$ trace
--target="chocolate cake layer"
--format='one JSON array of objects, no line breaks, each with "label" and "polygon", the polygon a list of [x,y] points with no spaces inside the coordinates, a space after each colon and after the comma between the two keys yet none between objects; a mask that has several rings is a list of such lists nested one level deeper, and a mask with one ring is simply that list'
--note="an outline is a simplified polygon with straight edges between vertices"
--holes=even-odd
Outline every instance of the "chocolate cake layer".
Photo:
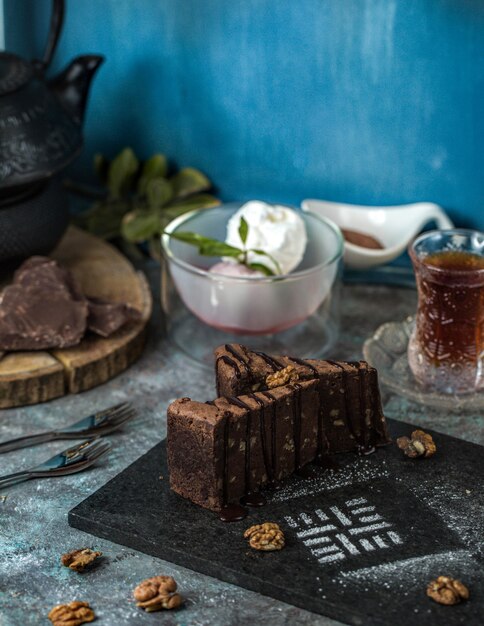
[{"label": "chocolate cake layer", "polygon": [[171,489],[201,506],[217,511],[256,492],[264,485],[277,482],[301,468],[316,457],[319,414],[318,380],[312,380],[279,387],[268,391],[251,393],[237,397],[223,397],[209,403],[202,403],[183,398],[175,401],[168,407],[168,423],[167,446]]},{"label": "chocolate cake layer", "polygon": [[356,450],[363,453],[368,453],[376,446],[384,445],[390,442],[382,409],[378,382],[377,371],[364,361],[350,362],[309,359],[305,360],[282,356],[273,357],[260,352],[252,351],[239,344],[228,344],[215,349],[216,365],[217,394],[223,396],[238,395],[266,388],[267,376],[290,365],[294,367],[300,380],[318,379],[320,414],[318,436],[318,451],[320,455]]}]

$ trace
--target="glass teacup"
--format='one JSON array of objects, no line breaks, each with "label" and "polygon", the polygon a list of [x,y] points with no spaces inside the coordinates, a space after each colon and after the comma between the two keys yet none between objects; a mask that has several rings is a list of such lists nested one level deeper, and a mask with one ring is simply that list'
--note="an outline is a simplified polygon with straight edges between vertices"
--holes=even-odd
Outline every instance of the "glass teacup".
[{"label": "glass teacup", "polygon": [[410,245],[409,251],[415,271],[418,293],[418,306],[415,326],[409,342],[408,357],[410,367],[418,382],[440,392],[452,394],[471,393],[484,388],[484,233],[468,230],[443,230],[424,233]]}]

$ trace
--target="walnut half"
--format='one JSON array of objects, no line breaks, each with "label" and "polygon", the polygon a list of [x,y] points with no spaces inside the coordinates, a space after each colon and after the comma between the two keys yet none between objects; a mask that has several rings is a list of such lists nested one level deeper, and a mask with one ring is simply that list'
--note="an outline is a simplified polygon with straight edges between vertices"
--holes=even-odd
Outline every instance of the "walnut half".
[{"label": "walnut half", "polygon": [[436,451],[436,446],[431,435],[421,430],[414,430],[411,435],[411,439],[405,436],[397,438],[396,442],[399,448],[402,449],[405,455],[411,458],[424,457],[424,458],[432,456]]},{"label": "walnut half", "polygon": [[148,612],[152,612],[164,609],[174,609],[179,607],[183,601],[181,596],[176,592],[177,584],[173,578],[168,576],[156,576],[144,580],[134,589],[133,594],[138,606]]},{"label": "walnut half", "polygon": [[271,374],[267,375],[265,382],[268,389],[272,389],[277,387],[282,386],[290,382],[294,382],[298,380],[299,376],[295,369],[294,365],[288,365],[288,366]]},{"label": "walnut half", "polygon": [[88,548],[84,548],[71,551],[61,556],[61,561],[63,565],[75,571],[80,572],[84,570],[88,566],[98,557],[102,556],[102,552],[94,551]]},{"label": "walnut half", "polygon": [[469,591],[465,585],[460,581],[447,576],[440,576],[435,580],[430,582],[427,588],[427,595],[436,602],[445,605],[454,605],[469,598]]},{"label": "walnut half", "polygon": [[54,626],[80,626],[81,624],[94,621],[95,617],[94,611],[92,610],[87,602],[73,601],[68,604],[58,605],[56,606],[49,612],[48,617]]},{"label": "walnut half", "polygon": [[249,545],[254,549],[264,551],[269,551],[280,550],[284,547],[285,543],[284,535],[278,524],[266,522],[260,525],[255,525],[247,529],[244,533],[244,538],[249,540]]}]

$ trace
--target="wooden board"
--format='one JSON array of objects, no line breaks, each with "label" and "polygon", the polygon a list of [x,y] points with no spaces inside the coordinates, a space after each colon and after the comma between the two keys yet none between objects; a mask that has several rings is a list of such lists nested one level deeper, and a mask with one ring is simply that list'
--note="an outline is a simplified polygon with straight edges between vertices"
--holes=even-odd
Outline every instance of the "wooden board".
[{"label": "wooden board", "polygon": [[147,322],[151,314],[152,298],[146,279],[142,273],[136,271],[128,260],[110,244],[74,227],[70,227],[59,245],[50,255],[62,265],[71,270],[86,295],[104,298],[114,301],[127,303],[138,309],[142,315],[141,320],[129,323],[109,338],[103,338],[90,334],[76,347],[46,352],[29,352],[9,353],[0,358],[0,409],[43,402],[70,393],[78,393],[105,382],[123,371],[141,355],[144,345]]}]

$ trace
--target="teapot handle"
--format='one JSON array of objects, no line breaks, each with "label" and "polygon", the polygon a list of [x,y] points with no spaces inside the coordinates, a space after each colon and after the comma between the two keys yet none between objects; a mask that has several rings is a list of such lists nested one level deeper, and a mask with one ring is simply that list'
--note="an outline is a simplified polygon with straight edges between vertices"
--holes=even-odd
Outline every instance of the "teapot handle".
[{"label": "teapot handle", "polygon": [[62,28],[63,24],[65,8],[65,4],[64,0],[53,0],[52,5],[52,10],[49,33],[46,46],[41,64],[43,69],[47,68],[51,61],[55,51]]}]

